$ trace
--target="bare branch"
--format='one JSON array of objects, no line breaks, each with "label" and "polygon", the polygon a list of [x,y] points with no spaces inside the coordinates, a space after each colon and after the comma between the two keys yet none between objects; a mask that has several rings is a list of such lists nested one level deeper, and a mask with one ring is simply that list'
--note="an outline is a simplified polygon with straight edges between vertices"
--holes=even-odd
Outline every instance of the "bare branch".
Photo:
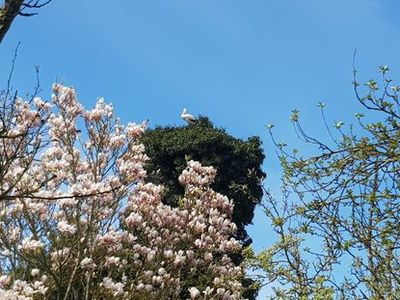
[{"label": "bare branch", "polygon": [[39,9],[43,7],[52,2],[52,0],[47,0],[43,2],[38,0],[34,1],[14,0],[6,0],[3,5],[0,9],[0,43],[2,42],[11,25],[14,20],[18,15],[26,17],[37,15],[37,12],[31,12],[25,10]]}]

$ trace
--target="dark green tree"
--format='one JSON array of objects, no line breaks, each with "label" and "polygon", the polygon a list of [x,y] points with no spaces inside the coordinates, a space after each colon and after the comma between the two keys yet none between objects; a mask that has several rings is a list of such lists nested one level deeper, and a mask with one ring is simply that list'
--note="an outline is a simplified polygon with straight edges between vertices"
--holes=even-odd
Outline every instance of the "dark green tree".
[{"label": "dark green tree", "polygon": [[[147,131],[142,140],[146,148],[146,153],[151,159],[147,167],[149,181],[164,185],[166,189],[164,198],[164,202],[174,206],[178,205],[179,199],[183,197],[184,190],[178,181],[178,177],[186,165],[186,160],[191,159],[199,161],[204,165],[212,166],[217,169],[218,175],[212,187],[218,192],[232,199],[234,203],[233,220],[237,226],[236,238],[241,241],[243,245],[247,246],[252,242],[244,227],[252,222],[255,207],[261,200],[263,193],[261,183],[265,175],[261,169],[264,156],[261,146],[261,140],[257,137],[251,137],[246,140],[238,139],[226,133],[223,129],[217,128],[205,117],[200,117],[198,122],[187,126],[175,127],[171,126],[159,127]],[[244,296],[252,298],[257,292],[253,290]],[[241,263],[242,257],[237,257],[237,262]],[[245,286],[251,282],[244,282]]]},{"label": "dark green tree", "polygon": [[247,246],[251,241],[245,230],[245,226],[251,223],[254,215],[254,209],[262,197],[261,179],[265,176],[261,168],[264,157],[261,147],[261,143],[258,137],[252,137],[245,141],[228,135],[223,129],[215,128],[207,118],[200,118],[199,122],[188,126],[176,127],[158,127],[147,131],[142,140],[146,148],[146,153],[151,159],[147,167],[149,181],[164,185],[166,189],[164,202],[176,207],[179,200],[184,194],[184,190],[178,181],[178,176],[185,168],[187,159],[199,160],[202,164],[216,167],[218,175],[213,187],[218,192],[225,195],[234,201],[234,207],[233,220],[238,228],[237,237]]}]

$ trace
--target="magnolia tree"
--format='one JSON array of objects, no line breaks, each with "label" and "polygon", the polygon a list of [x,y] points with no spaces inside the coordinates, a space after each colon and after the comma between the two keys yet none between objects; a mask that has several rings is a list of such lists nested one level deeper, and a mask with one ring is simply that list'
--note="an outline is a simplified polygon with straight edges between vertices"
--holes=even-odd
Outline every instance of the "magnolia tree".
[{"label": "magnolia tree", "polygon": [[216,175],[215,169],[190,160],[179,179],[186,191],[177,209],[161,203],[162,187],[143,181],[146,176],[144,165],[148,159],[138,139],[144,131],[145,124],[129,124],[125,127],[113,115],[113,108],[100,98],[92,110],[85,111],[77,100],[74,89],[55,84],[51,104],[36,97],[27,102],[14,96],[9,103],[9,94],[3,94],[0,134],[0,299],[196,299],[237,299],[241,298],[243,269],[233,264],[230,257],[241,250],[239,242],[232,238],[236,226],[231,222],[232,202],[209,187]]}]

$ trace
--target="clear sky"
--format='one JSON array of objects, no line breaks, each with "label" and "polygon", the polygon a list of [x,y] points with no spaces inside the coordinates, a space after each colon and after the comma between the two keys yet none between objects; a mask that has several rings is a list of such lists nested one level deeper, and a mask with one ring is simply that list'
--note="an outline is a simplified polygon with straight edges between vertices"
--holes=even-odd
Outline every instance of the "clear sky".
[{"label": "clear sky", "polygon": [[[43,98],[49,98],[51,83],[57,81],[75,87],[81,101],[88,109],[100,95],[114,104],[116,113],[124,122],[150,119],[150,125],[182,125],[179,115],[184,106],[193,114],[207,115],[217,126],[224,127],[232,135],[243,138],[258,134],[264,142],[266,158],[264,168],[270,179],[265,183],[276,189],[279,167],[265,127],[265,123],[274,123],[276,136],[293,145],[297,143],[288,119],[291,108],[300,109],[306,127],[316,134],[321,134],[316,103],[321,100],[327,103],[328,115],[334,120],[340,119],[349,120],[358,109],[351,87],[352,52],[357,49],[357,69],[364,80],[377,76],[377,66],[387,64],[391,66],[393,78],[400,78],[400,2],[396,0],[246,0],[168,0],[164,1],[144,0],[93,1],[85,0],[54,0],[50,5],[38,11],[40,15],[29,18],[17,18],[0,47],[0,83],[4,88],[15,46],[21,41],[13,84],[21,92],[31,92],[35,82],[34,65],[39,65]],[[257,250],[268,244],[270,233],[263,214],[259,210],[249,230]]]}]

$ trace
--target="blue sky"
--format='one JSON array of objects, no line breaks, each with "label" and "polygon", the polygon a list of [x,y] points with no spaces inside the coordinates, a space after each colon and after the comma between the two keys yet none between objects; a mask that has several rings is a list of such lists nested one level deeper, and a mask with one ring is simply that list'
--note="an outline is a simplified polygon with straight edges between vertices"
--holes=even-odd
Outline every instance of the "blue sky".
[{"label": "blue sky", "polygon": [[[39,65],[43,98],[49,98],[51,83],[57,81],[74,86],[80,99],[87,108],[93,105],[97,97],[102,96],[114,105],[116,113],[126,122],[150,119],[150,125],[182,125],[179,115],[184,106],[192,113],[206,115],[218,126],[223,127],[232,135],[244,138],[254,135],[262,136],[266,157],[264,168],[270,179],[266,183],[276,188],[280,170],[265,127],[265,123],[274,123],[276,136],[292,145],[298,144],[288,119],[291,109],[299,108],[305,127],[317,135],[322,136],[316,103],[321,100],[327,103],[328,115],[333,120],[351,120],[353,114],[359,110],[350,85],[353,50],[357,48],[357,67],[362,80],[377,76],[377,66],[387,64],[391,66],[393,78],[400,78],[400,21],[398,14],[400,2],[395,0],[256,0],[252,1],[224,0],[115,1],[56,0],[39,11],[39,16],[16,19],[0,48],[0,82],[4,87],[15,47],[21,41],[20,49],[13,84],[21,93],[31,91],[35,83],[34,65]],[[266,220],[258,209],[254,224],[249,230],[257,250],[268,244],[270,234]]]}]

